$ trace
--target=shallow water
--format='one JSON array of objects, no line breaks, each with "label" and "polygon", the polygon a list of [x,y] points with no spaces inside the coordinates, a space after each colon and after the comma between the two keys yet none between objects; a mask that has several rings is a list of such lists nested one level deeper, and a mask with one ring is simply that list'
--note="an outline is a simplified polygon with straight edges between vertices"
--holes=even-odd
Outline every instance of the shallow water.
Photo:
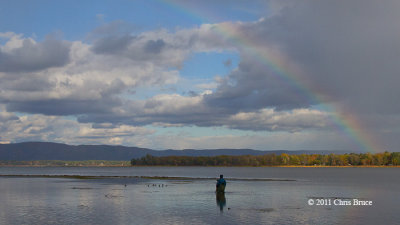
[{"label": "shallow water", "polygon": [[[44,167],[40,168],[0,167],[0,175],[63,175],[104,176],[100,179],[88,179],[45,177],[0,177],[0,224],[382,224],[397,224],[400,220],[399,209],[400,191],[399,168],[234,168],[212,167],[144,167],[124,168]],[[218,196],[214,193],[215,183],[214,179],[192,179],[194,178],[217,178],[220,174],[224,174],[228,182],[225,195]],[[334,205],[334,200],[351,201],[353,199],[372,201],[372,206]],[[182,177],[177,179],[156,179],[140,178],[135,176],[143,176]],[[321,200],[326,202],[330,201],[331,205],[314,205]],[[315,202],[312,206],[307,203],[311,199]],[[125,176],[119,179],[110,176]]]}]

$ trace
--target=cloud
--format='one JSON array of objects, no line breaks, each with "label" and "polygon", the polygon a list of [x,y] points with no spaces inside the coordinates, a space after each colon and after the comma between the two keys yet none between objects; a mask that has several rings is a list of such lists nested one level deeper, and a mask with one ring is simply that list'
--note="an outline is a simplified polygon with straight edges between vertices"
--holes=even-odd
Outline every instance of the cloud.
[{"label": "cloud", "polygon": [[175,39],[173,34],[171,34],[166,31],[160,30],[162,31],[156,31],[139,34],[141,35],[123,34],[112,34],[95,40],[91,49],[94,53],[106,55],[115,58],[121,58],[136,63],[152,63],[163,66],[181,67],[184,59],[190,52],[190,45],[188,49],[184,48],[171,42]]},{"label": "cloud", "polygon": [[5,111],[4,106],[2,107],[0,107],[1,111],[0,112],[0,122],[6,122],[12,120],[16,120],[19,118],[13,113],[12,113]]},{"label": "cloud", "polygon": [[[0,124],[1,142],[39,141],[51,141],[65,143],[84,143],[121,144],[128,141],[133,137],[138,136],[143,137],[154,133],[153,130],[141,127],[137,127],[126,125],[115,125],[111,127],[95,127],[90,124],[82,124],[77,122],[77,121],[65,119],[55,116],[31,115],[17,116],[11,113],[0,111]],[[8,119],[4,120],[5,115]]]},{"label": "cloud", "polygon": [[50,115],[65,115],[63,116],[72,115],[76,115],[86,113],[101,113],[108,112],[114,107],[122,103],[116,99],[87,100],[80,100],[74,99],[70,100],[66,99],[45,99],[47,100],[26,101],[14,102],[7,104],[7,111],[14,111],[25,112],[35,114],[39,113]]},{"label": "cloud", "polygon": [[160,53],[163,48],[167,44],[161,39],[157,39],[159,40],[151,40],[147,41],[146,46],[145,44],[145,48],[144,46],[146,52],[156,54]]},{"label": "cloud", "polygon": [[[197,149],[220,148],[249,148],[265,150],[278,149],[287,149],[291,150],[302,149],[313,149],[318,150],[323,149],[342,150],[351,149],[354,143],[345,135],[337,131],[328,129],[307,130],[291,133],[277,128],[274,132],[252,132],[241,134],[224,134],[224,130],[218,135],[210,135],[194,136],[190,133],[184,132],[185,126],[182,131],[179,130],[166,133],[143,127],[122,124],[104,123],[91,124],[89,123],[80,123],[74,120],[61,118],[57,116],[29,115],[18,116],[13,113],[6,112],[2,109],[0,112],[0,142],[5,143],[11,142],[32,141],[50,141],[73,144],[113,144],[144,147],[158,149],[178,149],[193,148]],[[320,117],[320,113],[315,111],[309,112],[307,110],[289,113],[284,113],[280,112],[274,116],[267,110],[252,114],[239,114],[229,120],[235,120],[238,125],[240,121],[255,122],[254,117],[264,117],[276,118],[282,124],[295,124],[294,119],[299,116],[299,121],[307,121],[309,117],[313,116]],[[399,132],[391,133],[382,133],[383,140],[393,141],[398,139]],[[388,147],[395,147],[388,143]],[[383,129],[388,128],[385,124]],[[289,119],[289,123],[284,121]],[[399,118],[391,118],[397,120]]]},{"label": "cloud", "polygon": [[302,93],[298,93],[302,91],[289,80],[283,79],[274,71],[270,67],[260,63],[251,61],[251,59],[244,58],[240,63],[237,69],[227,76],[219,80],[218,88],[211,94],[206,96],[205,100],[207,104],[213,107],[220,107],[228,109],[235,113],[244,110],[256,110],[264,108],[275,108],[279,110],[288,110],[296,108],[301,108],[310,107],[314,102]]},{"label": "cloud", "polygon": [[[28,113],[50,115],[81,115],[119,117],[118,112],[122,110],[121,105],[128,93],[134,93],[137,87],[161,87],[176,83],[179,77],[178,69],[188,55],[200,49],[204,51],[214,51],[217,45],[213,42],[198,44],[202,38],[211,39],[212,34],[210,26],[202,26],[197,28],[182,30],[178,30],[174,33],[163,30],[149,31],[134,35],[124,32],[109,33],[114,30],[119,30],[120,23],[113,23],[108,26],[96,31],[91,38],[96,38],[92,45],[78,41],[68,42],[68,52],[56,44],[65,42],[48,38],[40,44],[31,38],[24,38],[11,32],[2,33],[2,37],[11,39],[1,47],[2,53],[20,52],[29,46],[43,58],[43,62],[48,62],[45,67],[38,55],[27,54],[23,56],[32,60],[33,67],[17,65],[13,72],[7,71],[0,73],[0,102],[5,103],[7,110]],[[54,62],[64,57],[67,52],[68,63],[58,65]],[[47,50],[54,50],[55,55],[47,54]],[[12,63],[6,62],[7,67],[11,68]]]},{"label": "cloud", "polygon": [[39,43],[30,38],[22,38],[21,35],[17,35],[9,32],[0,36],[9,38],[5,45],[0,48],[0,72],[28,72],[37,71],[53,67],[58,67],[66,65],[69,61],[69,56],[70,44],[66,41],[57,40],[49,36],[43,42]]},{"label": "cloud", "polygon": [[312,129],[325,129],[330,127],[330,114],[316,110],[306,109],[297,109],[290,111],[276,111],[272,109],[263,109],[256,112],[243,112],[232,115],[226,123],[229,128],[239,129],[244,130],[251,130],[255,131],[260,130],[277,131],[298,132],[303,130]]},{"label": "cloud", "polygon": [[92,48],[95,53],[99,53],[102,54],[107,53],[111,53],[109,54],[120,52],[127,48],[131,41],[132,41],[136,38],[134,36],[126,35],[122,36],[115,36],[107,37],[97,40],[94,44]]},{"label": "cloud", "polygon": [[70,53],[70,63],[60,67],[49,68],[41,71],[21,72],[17,74],[6,73],[0,74],[0,101],[5,103],[8,111],[14,111],[30,113],[38,113],[48,115],[75,115],[89,113],[100,113],[111,112],[115,107],[120,106],[122,99],[120,95],[126,92],[133,90],[139,86],[160,86],[176,82],[178,73],[176,70],[167,70],[162,66],[150,61],[145,63],[136,62],[129,59],[122,59],[118,57],[96,54],[91,51],[91,46],[83,43],[79,41],[71,42]]},{"label": "cloud", "polygon": [[208,121],[205,115],[212,115],[211,110],[202,104],[202,95],[192,96],[183,96],[176,94],[160,94],[144,100],[125,100],[122,105],[122,106],[112,113],[98,114],[88,114],[79,116],[78,121],[87,123],[88,122],[101,123],[105,122],[122,123],[137,125],[147,125],[158,122],[176,124],[193,124],[193,122]]},{"label": "cloud", "polygon": [[326,149],[325,143],[331,143],[332,148],[343,149],[348,149],[349,141],[337,134],[327,131],[318,131],[316,134],[308,132],[297,132],[293,133],[281,132],[275,132],[267,135],[264,133],[252,133],[244,135],[208,135],[197,137],[187,133],[179,132],[159,133],[155,130],[144,127],[120,124],[104,123],[91,124],[89,123],[80,123],[74,120],[66,119],[56,116],[32,115],[17,116],[11,113],[0,111],[0,118],[9,117],[6,120],[0,119],[0,142],[5,143],[11,142],[32,141],[49,141],[73,144],[113,144],[144,147],[158,149],[178,149],[193,148],[197,149],[218,148],[237,148],[272,149]]},{"label": "cloud", "polygon": [[331,125],[330,120],[331,114],[319,110],[303,109],[296,109],[289,111],[279,111],[267,108],[249,112],[243,112],[233,113],[229,110],[220,109],[208,106],[204,101],[204,97],[211,93],[207,91],[197,95],[185,96],[174,94],[169,94],[157,95],[151,98],[145,100],[125,101],[120,108],[118,112],[89,114],[78,116],[78,121],[85,123],[105,123],[107,122],[129,124],[137,126],[150,125],[165,127],[197,126],[200,127],[223,127],[231,129],[258,131],[274,131],[297,132],[305,130],[323,130],[330,129]]}]

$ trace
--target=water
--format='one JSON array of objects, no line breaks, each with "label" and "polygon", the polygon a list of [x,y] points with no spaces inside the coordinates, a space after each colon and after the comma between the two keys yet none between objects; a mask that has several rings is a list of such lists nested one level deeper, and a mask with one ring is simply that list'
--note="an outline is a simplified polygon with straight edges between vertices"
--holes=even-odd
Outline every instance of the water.
[{"label": "water", "polygon": [[[399,210],[400,194],[399,168],[232,168],[210,167],[155,167],[111,168],[101,167],[93,168],[77,167],[73,168],[63,167],[0,167],[0,175],[63,175],[104,176],[99,179],[88,179],[49,177],[32,177],[26,176],[0,177],[0,224],[383,224],[399,224],[400,218]],[[228,183],[225,195],[215,196],[215,178],[224,173]],[[372,206],[334,205],[334,201],[348,201],[352,203],[353,199],[372,201]],[[181,177],[173,179],[156,179],[140,178],[140,176]],[[330,201],[331,205],[316,206],[317,201]],[[310,198],[314,201],[314,205],[309,205]],[[118,179],[112,176],[123,176]]]}]

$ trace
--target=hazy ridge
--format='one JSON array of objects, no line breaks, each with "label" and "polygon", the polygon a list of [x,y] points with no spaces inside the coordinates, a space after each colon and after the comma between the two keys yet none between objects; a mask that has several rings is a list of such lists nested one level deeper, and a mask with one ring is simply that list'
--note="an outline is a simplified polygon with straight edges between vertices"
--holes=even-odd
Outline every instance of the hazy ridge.
[{"label": "hazy ridge", "polygon": [[264,151],[248,149],[218,149],[196,150],[192,149],[178,150],[155,150],[144,148],[107,145],[71,145],[49,142],[24,142],[22,143],[0,144],[0,160],[129,160],[133,158],[138,158],[150,154],[154,156],[206,156],[229,155],[261,155],[274,153],[277,154],[287,153],[294,154],[319,154],[342,153],[351,152],[340,150],[336,151],[330,150],[301,150],[297,151],[281,150]]}]

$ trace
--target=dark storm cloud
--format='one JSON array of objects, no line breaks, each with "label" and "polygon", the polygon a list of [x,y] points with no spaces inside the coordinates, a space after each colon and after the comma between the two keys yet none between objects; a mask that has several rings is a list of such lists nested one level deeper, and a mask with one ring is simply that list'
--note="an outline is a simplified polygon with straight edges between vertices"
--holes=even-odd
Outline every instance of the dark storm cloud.
[{"label": "dark storm cloud", "polygon": [[[400,2],[396,1],[379,2],[375,1],[354,1],[288,1],[286,6],[279,13],[258,22],[236,25],[237,32],[246,35],[246,40],[251,42],[256,49],[265,46],[273,46],[285,54],[290,61],[302,68],[304,74],[288,74],[303,82],[305,89],[323,97],[323,101],[334,102],[340,102],[343,106],[364,113],[400,113],[400,106],[397,102],[400,91],[397,87],[400,82],[400,32],[399,14]],[[270,70],[270,62],[260,66],[259,60],[246,54],[246,46],[240,48],[241,62],[237,70],[233,71],[227,78],[220,82],[216,92],[206,98],[208,104],[215,107],[228,107],[235,111],[242,110],[259,109],[265,107],[272,107],[278,109],[290,109],[309,106],[318,103],[304,93],[303,87],[297,87],[291,79],[280,81],[279,77],[287,76]]]},{"label": "dark storm cloud", "polygon": [[399,72],[400,68],[400,33],[399,15],[400,1],[388,1],[380,2],[368,0],[369,1],[314,1],[294,2],[292,6],[287,7],[277,16],[263,21],[259,25],[265,28],[265,36],[270,40],[278,44],[292,60],[303,66],[310,82],[312,90],[317,90],[321,94],[325,95],[325,100],[342,102],[345,106],[361,112],[374,113],[400,113],[400,105],[396,103],[400,93],[400,89],[396,88],[400,82]]},{"label": "dark storm cloud", "polygon": [[9,50],[11,51],[0,50],[0,72],[28,72],[37,71],[45,69],[52,67],[59,67],[64,65],[69,62],[69,56],[70,46],[67,42],[54,39],[48,38],[40,43],[36,43],[29,39],[24,39],[21,47],[16,48]]}]

